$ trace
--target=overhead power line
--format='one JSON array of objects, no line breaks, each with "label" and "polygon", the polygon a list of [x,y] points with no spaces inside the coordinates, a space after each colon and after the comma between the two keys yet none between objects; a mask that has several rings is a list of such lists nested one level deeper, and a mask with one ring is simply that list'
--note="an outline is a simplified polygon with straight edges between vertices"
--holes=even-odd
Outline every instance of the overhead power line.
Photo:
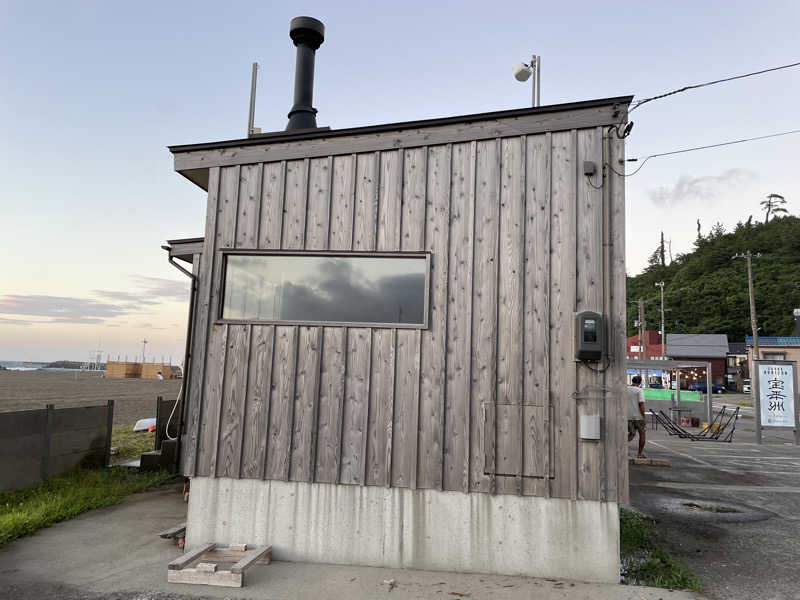
[{"label": "overhead power line", "polygon": [[[783,136],[800,133],[800,129],[754,137],[735,140],[714,144],[688,148],[644,156],[641,163],[632,173],[622,173],[617,171],[609,163],[609,168],[617,175],[625,177],[629,177],[634,175],[639,172],[648,161],[653,158],[701,150],[721,147],[731,145],[754,141]],[[629,162],[638,162],[640,158],[632,158],[626,160]]]},{"label": "overhead power line", "polygon": [[765,69],[758,71],[729,77],[708,82],[686,86],[669,92],[664,93],[648,98],[643,99],[635,102],[628,112],[631,112],[640,106],[647,103],[673,95],[690,90],[754,76],[789,68],[800,66],[800,62],[793,63]]}]

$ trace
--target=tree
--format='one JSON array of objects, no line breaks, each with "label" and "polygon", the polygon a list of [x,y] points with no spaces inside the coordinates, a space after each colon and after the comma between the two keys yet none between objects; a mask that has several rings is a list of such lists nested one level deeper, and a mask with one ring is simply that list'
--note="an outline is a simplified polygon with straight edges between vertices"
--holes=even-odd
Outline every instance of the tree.
[{"label": "tree", "polygon": [[709,239],[715,239],[725,234],[725,230],[724,225],[720,222],[716,222],[712,228],[709,235]]},{"label": "tree", "polygon": [[661,238],[659,251],[660,257],[660,262],[662,267],[666,266],[665,249],[665,245],[664,234],[661,230]]},{"label": "tree", "polygon": [[766,212],[765,223],[769,222],[770,214],[776,215],[780,213],[789,213],[786,209],[781,206],[787,204],[785,199],[782,195],[772,193],[768,195],[766,200],[759,202]]}]

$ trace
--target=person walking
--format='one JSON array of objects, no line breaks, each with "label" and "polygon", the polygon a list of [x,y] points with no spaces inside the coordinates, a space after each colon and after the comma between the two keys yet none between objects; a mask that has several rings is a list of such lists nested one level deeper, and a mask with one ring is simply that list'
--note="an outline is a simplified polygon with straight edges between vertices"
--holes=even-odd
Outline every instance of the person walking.
[{"label": "person walking", "polygon": [[632,378],[632,384],[627,387],[628,405],[628,442],[633,440],[637,431],[639,435],[638,450],[637,458],[646,458],[643,452],[646,441],[645,404],[644,390],[641,388],[642,380],[641,376],[637,375]]}]

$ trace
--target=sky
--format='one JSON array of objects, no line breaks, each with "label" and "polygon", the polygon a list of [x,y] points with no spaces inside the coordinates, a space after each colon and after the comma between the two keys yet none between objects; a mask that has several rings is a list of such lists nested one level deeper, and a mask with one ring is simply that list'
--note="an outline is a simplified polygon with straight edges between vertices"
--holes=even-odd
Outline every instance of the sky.
[{"label": "sky", "polygon": [[[140,356],[145,338],[147,358],[182,360],[188,305],[188,279],[169,264],[160,246],[168,239],[203,235],[205,192],[174,172],[168,145],[241,138],[246,135],[251,63],[260,62],[255,125],[266,131],[283,130],[292,98],[294,53],[287,25],[294,15],[311,15],[326,23],[326,41],[317,53],[315,95],[319,124],[339,128],[525,107],[530,103],[530,84],[515,81],[511,66],[536,54],[542,56],[542,105],[634,94],[641,99],[686,85],[799,61],[800,2],[685,1],[609,4],[593,2],[291,2],[45,2],[0,0],[0,360],[86,360],[98,348],[111,358]],[[718,221],[729,229],[752,214],[761,221],[758,203],[772,192],[787,197],[789,214],[800,214],[800,134],[723,148],[654,159],[626,181],[627,271],[640,272],[664,231],[673,255],[691,250],[698,218],[704,234]],[[796,68],[684,93],[643,106],[631,115],[635,125],[626,145],[628,158],[800,128],[800,69]]]}]

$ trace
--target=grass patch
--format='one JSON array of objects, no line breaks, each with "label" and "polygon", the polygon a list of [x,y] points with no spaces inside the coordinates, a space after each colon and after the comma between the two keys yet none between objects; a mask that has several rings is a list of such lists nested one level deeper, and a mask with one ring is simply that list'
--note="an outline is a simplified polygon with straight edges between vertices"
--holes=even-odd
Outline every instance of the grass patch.
[{"label": "grass patch", "polygon": [[737,402],[738,407],[739,406],[746,407],[753,407],[753,402],[751,401],[746,400],[742,400]]},{"label": "grass patch", "polygon": [[154,450],[155,436],[155,432],[133,432],[133,424],[129,425],[114,427],[112,431],[112,440],[111,445],[119,450],[115,458],[119,460],[133,458],[138,458],[142,453]]},{"label": "grass patch", "polygon": [[33,487],[0,494],[0,548],[13,540],[33,533],[39,529],[74,517],[91,509],[113,505],[130,494],[161,485],[174,477],[165,471],[142,473],[121,467],[112,467],[100,470],[78,469],[49,479]]},{"label": "grass patch", "polygon": [[687,569],[678,563],[657,545],[655,522],[635,512],[622,508],[620,512],[620,545],[622,569],[622,583],[642,585],[671,589],[687,589],[701,592],[701,585],[698,579]]}]

